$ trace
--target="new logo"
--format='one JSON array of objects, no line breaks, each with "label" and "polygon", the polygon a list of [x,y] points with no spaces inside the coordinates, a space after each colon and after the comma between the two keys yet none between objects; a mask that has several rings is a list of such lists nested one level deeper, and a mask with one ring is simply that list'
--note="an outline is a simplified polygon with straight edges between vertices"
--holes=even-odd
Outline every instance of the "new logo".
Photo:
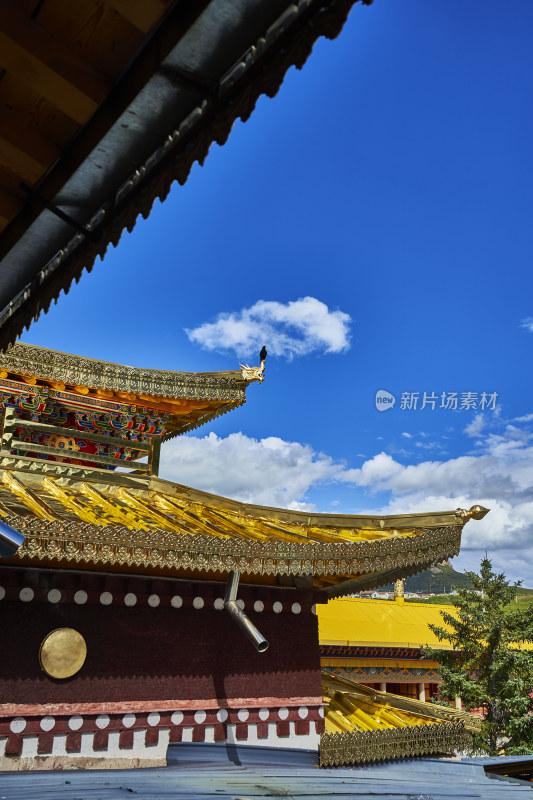
[{"label": "new logo", "polygon": [[377,411],[386,411],[392,409],[396,401],[395,396],[389,392],[385,390],[381,389],[376,392],[375,399],[375,403]]}]

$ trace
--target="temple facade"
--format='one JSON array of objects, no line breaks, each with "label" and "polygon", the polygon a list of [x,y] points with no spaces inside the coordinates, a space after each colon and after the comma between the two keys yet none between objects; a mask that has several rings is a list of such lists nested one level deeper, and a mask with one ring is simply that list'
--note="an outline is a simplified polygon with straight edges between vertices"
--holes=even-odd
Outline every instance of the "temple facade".
[{"label": "temple facade", "polygon": [[341,598],[319,608],[320,652],[322,669],[330,675],[359,682],[378,690],[426,701],[437,695],[441,679],[438,662],[423,657],[422,649],[425,645],[445,649],[445,644],[439,641],[428,625],[443,626],[441,611],[454,612],[449,606],[388,600]]},{"label": "temple facade", "polygon": [[[10,559],[0,558],[0,612],[2,616],[3,656],[0,662],[0,769],[163,765],[169,742],[237,743],[318,749],[324,740],[324,763],[350,763],[360,750],[360,736],[390,725],[383,714],[355,731],[344,728],[321,674],[317,613],[329,600],[409,575],[458,553],[463,524],[486,513],[481,509],[383,517],[313,514],[244,504],[158,478],[160,444],[243,404],[249,384],[262,381],[264,365],[227,372],[194,374],[140,369],[91,360],[18,343],[0,357],[1,440],[0,445],[0,515],[4,530],[25,538]],[[405,731],[394,734],[401,752],[450,752],[464,741],[464,724],[444,718],[428,722],[419,708],[415,749]],[[325,718],[335,720],[338,730],[325,733]],[[351,684],[336,693],[358,694]]]}]

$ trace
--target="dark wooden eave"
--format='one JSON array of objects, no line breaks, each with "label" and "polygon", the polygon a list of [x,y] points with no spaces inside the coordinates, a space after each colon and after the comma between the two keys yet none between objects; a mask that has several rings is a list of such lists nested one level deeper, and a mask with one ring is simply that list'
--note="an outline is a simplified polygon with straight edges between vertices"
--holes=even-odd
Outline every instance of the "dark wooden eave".
[{"label": "dark wooden eave", "polygon": [[[260,94],[275,96],[290,66],[302,67],[319,37],[336,38],[356,0],[240,0],[197,0],[193,3],[165,0],[79,0],[82,6],[117,15],[124,21],[123,31],[117,26],[116,43],[120,50],[121,35],[132,37],[131,28],[144,37],[131,61],[114,79],[93,54],[90,64],[81,46],[76,49],[40,25],[30,12],[73,8],[64,0],[24,0],[16,5],[0,0],[0,43],[9,42],[0,55],[0,125],[0,174],[9,176],[0,188],[0,213],[6,225],[0,234],[0,348],[14,341],[85,269],[90,271],[97,256],[103,257],[110,243],[116,246],[124,229],[131,231],[139,214],[148,217],[155,198],[165,199],[174,180],[184,184],[194,161],[203,162],[213,141],[223,145],[236,118],[248,119]],[[48,116],[38,113],[29,127],[2,95],[2,84],[10,79],[22,81],[26,63],[37,64],[35,83],[36,107],[47,109]],[[56,117],[70,120],[63,127],[60,145],[42,132],[46,122],[50,134],[56,103]]]}]

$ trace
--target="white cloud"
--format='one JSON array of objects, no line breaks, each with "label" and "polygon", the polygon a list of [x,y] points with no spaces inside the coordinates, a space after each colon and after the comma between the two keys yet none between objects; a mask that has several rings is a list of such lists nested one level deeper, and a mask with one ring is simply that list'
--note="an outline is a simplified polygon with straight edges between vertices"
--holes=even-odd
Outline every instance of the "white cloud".
[{"label": "white cloud", "polygon": [[275,301],[260,300],[250,307],[236,312],[221,313],[213,322],[206,322],[193,329],[186,329],[187,335],[191,341],[209,350],[231,350],[240,358],[249,357],[258,353],[262,346],[266,344],[269,354],[290,359],[313,352],[338,353],[348,350],[350,345],[349,331],[351,322],[350,315],[338,310],[330,310],[326,304],[312,297],[305,297],[285,304]]},{"label": "white cloud", "polygon": [[525,423],[533,421],[533,413],[530,413],[513,419],[512,422],[525,422]]},{"label": "white cloud", "polygon": [[407,432],[402,432],[401,436],[409,439],[413,438],[412,434],[411,434]]},{"label": "white cloud", "polygon": [[241,433],[234,433],[224,438],[212,433],[204,437],[182,436],[165,444],[162,450],[161,476],[168,479],[210,492],[246,502],[308,511],[312,508],[305,500],[305,494],[312,485],[326,482],[334,477],[342,465],[335,465],[332,459],[313,450],[310,446],[271,437],[260,440],[248,437]]},{"label": "white cloud", "polygon": [[428,461],[413,465],[402,466],[384,454],[379,454],[362,466],[360,470],[350,470],[349,480],[374,492],[390,492],[390,502],[380,509],[383,513],[412,513],[470,507],[475,502],[492,509],[482,521],[471,521],[465,527],[462,540],[462,558],[471,567],[477,566],[484,551],[488,550],[497,568],[515,578],[528,573],[527,584],[533,585],[533,572],[530,566],[533,562],[533,435],[508,424],[502,434],[488,436],[479,455],[453,458],[446,461]]},{"label": "white cloud", "polygon": [[465,427],[464,431],[469,437],[476,438],[479,436],[482,430],[485,426],[485,418],[483,414],[476,414],[470,423]]},{"label": "white cloud", "polygon": [[528,332],[533,333],[533,317],[527,317],[522,320],[520,326],[528,331]]}]

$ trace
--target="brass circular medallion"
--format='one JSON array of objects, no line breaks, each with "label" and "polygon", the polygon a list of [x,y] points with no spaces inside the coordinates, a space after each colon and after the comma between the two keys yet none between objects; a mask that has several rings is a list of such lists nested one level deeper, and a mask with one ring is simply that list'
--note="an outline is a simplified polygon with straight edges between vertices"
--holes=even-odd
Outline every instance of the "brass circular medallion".
[{"label": "brass circular medallion", "polygon": [[60,628],[53,631],[45,637],[41,644],[39,652],[39,659],[42,670],[50,677],[58,679],[64,679],[75,675],[81,668],[85,661],[87,653],[86,643],[82,635],[73,628]]}]

